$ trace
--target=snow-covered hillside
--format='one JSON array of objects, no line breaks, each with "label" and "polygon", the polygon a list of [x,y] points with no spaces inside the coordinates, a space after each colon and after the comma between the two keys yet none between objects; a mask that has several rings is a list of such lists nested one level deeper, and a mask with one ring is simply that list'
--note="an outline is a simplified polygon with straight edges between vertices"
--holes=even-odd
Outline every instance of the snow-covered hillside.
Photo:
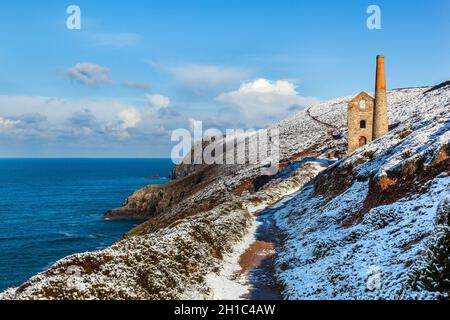
[{"label": "snow-covered hillside", "polygon": [[[286,235],[285,250],[279,254],[277,261],[278,276],[285,288],[284,296],[289,299],[372,299],[431,298],[448,297],[450,276],[449,261],[450,244],[449,233],[450,197],[450,89],[446,87],[430,91],[426,88],[398,90],[389,93],[391,123],[398,125],[388,135],[358,150],[349,157],[337,163],[318,176],[313,183],[302,190],[276,214],[279,226]],[[345,106],[327,102],[323,109]],[[322,118],[335,124],[337,118],[328,115]]]},{"label": "snow-covered hillside", "polygon": [[343,159],[321,173],[292,198],[273,210],[279,227],[287,237],[277,259],[277,276],[284,288],[284,298],[434,298],[445,293],[445,271],[439,262],[448,252],[448,203],[444,199],[450,193],[449,179],[450,85],[443,85],[433,88],[394,89],[388,92],[391,133],[346,157],[346,120],[347,102],[353,97],[345,97],[317,104],[273,126],[280,131],[281,173],[269,178],[260,176],[263,164],[202,166],[162,187],[150,187],[140,190],[130,197],[123,207],[110,212],[110,217],[145,217],[150,219],[131,231],[122,241],[103,251],[76,255],[64,259],[19,287],[0,294],[0,299],[154,299],[207,298],[221,296],[217,284],[234,276],[226,273],[238,265],[240,253],[254,240],[255,224],[254,214],[304,186],[320,170],[295,166],[306,157],[339,157]]}]

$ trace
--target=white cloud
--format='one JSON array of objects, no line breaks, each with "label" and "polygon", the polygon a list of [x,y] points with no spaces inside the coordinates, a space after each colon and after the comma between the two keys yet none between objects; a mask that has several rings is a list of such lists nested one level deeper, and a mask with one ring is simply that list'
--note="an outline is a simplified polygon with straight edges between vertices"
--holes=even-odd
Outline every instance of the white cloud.
[{"label": "white cloud", "polygon": [[114,135],[121,140],[125,140],[131,138],[129,130],[136,128],[141,121],[141,115],[138,109],[133,108],[129,108],[119,112],[117,115],[118,122],[114,124],[109,124],[106,129]]},{"label": "white cloud", "polygon": [[250,70],[239,68],[218,66],[214,65],[188,65],[188,66],[169,68],[170,72],[184,88],[190,89],[193,93],[201,95],[206,93],[212,89],[242,81],[251,74]]},{"label": "white cloud", "polygon": [[43,131],[45,131],[45,117],[37,113],[33,114],[25,114],[18,116],[14,116],[6,118],[4,117],[0,117],[0,134],[6,135],[10,137],[38,137],[43,136]]},{"label": "white cloud", "polygon": [[131,46],[137,44],[141,39],[141,35],[134,33],[103,33],[99,34],[94,34],[92,37],[95,45],[100,46],[105,46],[122,47]]},{"label": "white cloud", "polygon": [[318,99],[311,97],[305,97],[300,95],[297,91],[295,85],[292,81],[284,80],[271,81],[266,79],[261,78],[254,81],[242,83],[238,90],[220,94],[216,100],[227,105],[235,110],[249,126],[263,126],[271,124],[275,121],[287,116],[290,110],[292,110],[292,106],[303,108],[314,103],[318,102]]},{"label": "white cloud", "polygon": [[117,131],[123,132],[138,126],[141,120],[139,110],[133,104],[113,99],[68,99],[52,97],[30,96],[0,96],[0,102],[3,118],[0,118],[0,128],[10,128],[1,132],[15,136],[40,137],[44,136],[49,139],[67,138],[82,134],[97,134],[102,135],[102,139],[106,139],[105,134],[117,138]]},{"label": "white cloud", "polygon": [[15,121],[1,117],[0,118],[0,133],[11,134],[12,134],[14,130],[15,132],[16,126],[19,122],[20,121]]},{"label": "white cloud", "polygon": [[8,119],[6,119],[2,117],[0,117],[0,127],[8,128],[9,127],[14,127],[18,122],[19,124],[19,121],[15,121]]},{"label": "white cloud", "polygon": [[127,81],[122,82],[122,86],[129,88],[136,89],[146,90],[150,89],[151,86],[148,84],[144,82],[140,81],[129,80]]},{"label": "white cloud", "polygon": [[57,97],[33,96],[0,96],[0,102],[2,115],[7,115],[9,119],[18,120],[23,120],[20,116],[27,114],[32,114],[38,112],[47,118],[50,123],[63,123],[75,113],[82,112],[86,109],[91,110],[94,116],[100,121],[106,122],[114,120],[117,113],[122,110],[134,107],[134,105],[125,101],[113,99],[69,99]]},{"label": "white cloud", "polygon": [[93,85],[110,82],[109,69],[103,66],[98,65],[93,63],[78,63],[67,71],[68,76],[74,79],[83,84],[88,85]]},{"label": "white cloud", "polygon": [[125,129],[133,128],[137,127],[137,126],[141,120],[140,112],[137,109],[133,108],[129,108],[131,109],[126,109],[119,112],[118,114],[118,118],[122,127]]},{"label": "white cloud", "polygon": [[169,106],[171,102],[170,98],[166,96],[158,94],[151,94],[153,95],[147,94],[149,95],[146,95],[147,100],[150,107],[156,109],[156,110],[169,107]]},{"label": "white cloud", "polygon": [[257,93],[258,94],[264,93],[271,94],[292,96],[293,95],[297,95],[294,84],[286,80],[282,80],[272,81],[262,78],[261,78],[251,82],[247,82],[242,84],[239,89],[237,93],[232,93],[232,95],[241,95]]},{"label": "white cloud", "polygon": [[4,146],[0,151],[0,156],[63,156],[135,156],[167,156],[170,152],[170,131],[185,126],[186,119],[173,113],[170,107],[154,110],[145,106],[146,100],[101,98],[93,99],[71,99],[55,97],[35,96],[0,96],[0,144]]}]

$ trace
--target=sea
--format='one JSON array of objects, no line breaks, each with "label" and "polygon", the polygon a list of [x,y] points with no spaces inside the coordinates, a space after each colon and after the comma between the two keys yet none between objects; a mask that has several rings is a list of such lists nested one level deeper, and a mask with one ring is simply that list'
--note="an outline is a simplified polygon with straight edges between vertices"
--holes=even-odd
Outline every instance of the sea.
[{"label": "sea", "polygon": [[135,191],[149,184],[162,184],[168,182],[173,163],[170,159],[0,159],[0,292],[9,287],[17,287],[34,275],[45,270],[61,258],[76,253],[101,250],[121,239],[126,232],[141,222],[137,221],[107,221],[102,218],[103,213],[112,208],[118,207]]}]

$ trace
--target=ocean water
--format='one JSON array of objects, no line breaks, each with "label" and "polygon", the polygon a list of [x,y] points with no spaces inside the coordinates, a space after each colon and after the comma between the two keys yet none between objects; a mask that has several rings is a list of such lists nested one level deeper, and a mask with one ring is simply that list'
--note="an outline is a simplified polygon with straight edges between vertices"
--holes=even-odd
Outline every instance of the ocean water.
[{"label": "ocean water", "polygon": [[101,214],[112,208],[120,206],[126,198],[136,190],[148,185],[165,183],[173,165],[170,159],[0,159],[0,292],[9,287],[18,286],[35,274],[43,271],[56,261],[70,254],[101,249],[110,245],[121,238],[123,234],[139,223],[135,221],[104,221]]}]

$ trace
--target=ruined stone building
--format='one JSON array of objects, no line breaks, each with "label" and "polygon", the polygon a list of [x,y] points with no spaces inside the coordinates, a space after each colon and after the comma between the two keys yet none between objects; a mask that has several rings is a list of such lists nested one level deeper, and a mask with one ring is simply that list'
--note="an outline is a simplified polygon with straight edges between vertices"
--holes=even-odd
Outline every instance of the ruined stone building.
[{"label": "ruined stone building", "polygon": [[388,118],[387,107],[386,82],[384,56],[378,55],[377,60],[376,79],[375,98],[364,92],[362,92],[350,101],[348,105],[348,154],[362,146],[382,136],[388,132]]},{"label": "ruined stone building", "polygon": [[348,103],[348,152],[350,153],[362,146],[372,141],[373,133],[374,98],[364,92],[362,92]]}]

